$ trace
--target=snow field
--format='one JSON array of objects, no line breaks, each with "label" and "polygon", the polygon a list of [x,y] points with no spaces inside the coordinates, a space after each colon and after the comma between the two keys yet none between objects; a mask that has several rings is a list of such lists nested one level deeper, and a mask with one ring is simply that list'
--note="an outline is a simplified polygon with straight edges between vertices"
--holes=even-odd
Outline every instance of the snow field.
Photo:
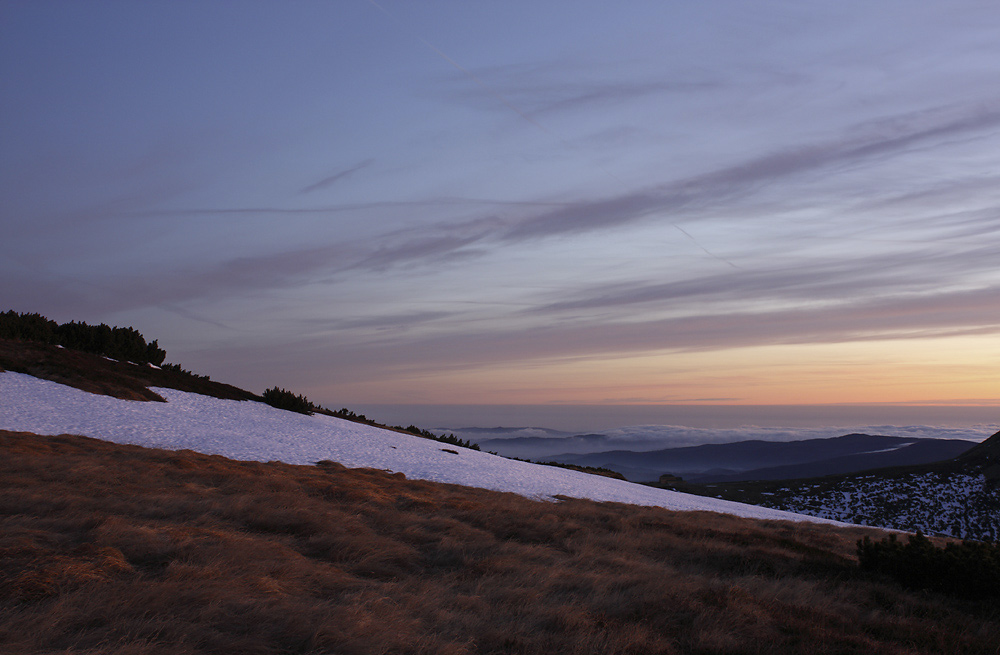
[{"label": "snow field", "polygon": [[667,508],[682,511],[702,510],[760,519],[808,521],[845,525],[838,521],[653,488],[591,474],[522,462],[323,415],[308,416],[277,409],[258,402],[225,400],[164,388],[153,388],[167,403],[118,400],[14,372],[0,372],[0,429],[50,435],[77,434],[119,443],[169,449],[186,449],[240,460],[281,461],[293,464],[309,464],[330,459],[351,468],[364,467],[403,473],[413,478],[516,493],[533,499],[552,500],[556,495]]}]

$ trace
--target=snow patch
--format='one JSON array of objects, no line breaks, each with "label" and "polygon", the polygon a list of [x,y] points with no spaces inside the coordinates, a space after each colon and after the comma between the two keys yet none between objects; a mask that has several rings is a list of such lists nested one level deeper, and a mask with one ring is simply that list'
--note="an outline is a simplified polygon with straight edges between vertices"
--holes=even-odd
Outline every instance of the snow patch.
[{"label": "snow patch", "polygon": [[350,467],[364,467],[404,473],[407,477],[517,493],[527,497],[546,500],[561,496],[661,507],[681,511],[710,511],[751,518],[841,523],[793,513],[659,489],[575,471],[521,462],[464,448],[455,449],[458,453],[443,452],[438,442],[323,415],[308,416],[276,409],[260,402],[225,400],[159,387],[151,389],[165,399],[167,403],[118,400],[10,371],[0,373],[0,429],[51,435],[72,433],[115,442],[170,449],[187,449],[242,460],[270,461],[278,460],[294,464],[310,464],[329,459]]}]

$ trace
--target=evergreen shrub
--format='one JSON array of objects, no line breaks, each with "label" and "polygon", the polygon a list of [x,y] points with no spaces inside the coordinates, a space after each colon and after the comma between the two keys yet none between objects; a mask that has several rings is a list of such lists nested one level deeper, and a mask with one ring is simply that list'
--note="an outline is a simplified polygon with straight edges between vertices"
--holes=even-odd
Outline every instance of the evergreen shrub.
[{"label": "evergreen shrub", "polygon": [[1000,597],[1000,544],[968,541],[947,544],[944,548],[937,547],[922,533],[918,532],[910,538],[905,546],[893,535],[879,542],[872,541],[867,536],[857,543],[859,563],[862,570],[886,574],[908,588],[933,590],[953,595],[982,599],[992,597]]},{"label": "evergreen shrub", "polygon": [[265,391],[262,396],[264,402],[276,408],[311,415],[316,409],[314,405],[303,395],[298,395],[276,386]]},{"label": "evergreen shrub", "polygon": [[111,327],[103,323],[96,326],[74,321],[60,325],[38,313],[20,314],[11,310],[0,314],[0,338],[60,345],[66,348],[82,351],[136,364],[161,365],[167,355],[155,340],[147,344],[142,334],[131,327]]}]

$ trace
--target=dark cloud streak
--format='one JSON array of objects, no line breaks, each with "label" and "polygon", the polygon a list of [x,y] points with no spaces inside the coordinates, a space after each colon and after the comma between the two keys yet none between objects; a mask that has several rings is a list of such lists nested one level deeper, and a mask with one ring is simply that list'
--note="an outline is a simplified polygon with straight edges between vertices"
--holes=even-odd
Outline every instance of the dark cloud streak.
[{"label": "dark cloud streak", "polygon": [[862,298],[882,294],[923,293],[941,287],[941,270],[957,276],[983,271],[983,262],[1000,257],[1000,244],[988,243],[947,253],[926,249],[905,253],[883,254],[832,261],[818,261],[750,271],[730,272],[662,283],[637,282],[598,286],[578,293],[576,297],[530,308],[524,313],[541,315],[610,309],[635,312],[634,305],[668,306],[684,301],[737,301],[751,298],[756,302],[767,300],[788,300],[814,302]]},{"label": "dark cloud streak", "polygon": [[368,167],[374,163],[375,159],[366,159],[352,167],[336,173],[301,189],[298,194],[306,194],[329,187],[349,176]]},{"label": "dark cloud streak", "polygon": [[[287,287],[317,279],[333,279],[358,271],[384,271],[395,268],[434,264],[528,241],[614,229],[657,214],[665,214],[670,222],[702,217],[696,210],[723,206],[738,196],[748,196],[760,187],[838,166],[851,166],[951,135],[971,133],[1000,126],[1000,109],[978,108],[964,114],[951,110],[917,114],[857,126],[851,133],[864,135],[776,152],[683,180],[603,199],[565,203],[512,203],[522,214],[511,216],[484,214],[455,222],[391,232],[366,242],[337,241],[263,255],[236,258],[211,267],[148,278],[141,275],[110,283],[117,291],[113,306],[120,308],[163,305]],[[927,282],[917,266],[919,258],[945,265],[945,271],[981,269],[975,262],[997,260],[994,251],[978,256],[930,254],[917,250],[895,261],[881,254],[880,261],[819,262],[811,269],[765,270],[658,284],[640,283],[631,288],[598,290],[539,308],[538,313],[611,307],[684,298],[733,297],[741,293],[808,300],[813,297],[839,297],[852,292],[910,288]],[[187,211],[197,212],[239,213],[347,211],[386,203],[295,209],[242,208]],[[966,224],[963,234],[995,230],[996,218],[987,225]],[[424,203],[490,201],[438,198]],[[523,215],[533,204],[545,210]]]},{"label": "dark cloud streak", "polygon": [[[688,317],[634,322],[549,325],[515,330],[496,330],[443,335],[407,337],[403,332],[397,338],[339,347],[327,340],[303,341],[286,351],[288,356],[314,367],[335,353],[338,380],[394,377],[479,369],[489,366],[626,356],[646,352],[694,352],[747,347],[900,340],[969,335],[1000,334],[1000,286],[971,291],[841,303],[835,306],[693,315]],[[238,357],[235,351],[224,356]]]},{"label": "dark cloud streak", "polygon": [[980,108],[955,116],[942,115],[953,112],[925,112],[857,126],[851,131],[861,136],[849,136],[841,140],[799,147],[771,153],[728,167],[654,188],[623,194],[612,198],[580,203],[556,209],[526,219],[502,235],[503,240],[513,242],[550,236],[575,234],[627,225],[659,212],[671,218],[687,218],[693,209],[719,205],[738,196],[751,194],[759,187],[832,167],[854,165],[876,158],[900,153],[913,146],[958,133],[971,133],[1000,126],[1000,108]]}]

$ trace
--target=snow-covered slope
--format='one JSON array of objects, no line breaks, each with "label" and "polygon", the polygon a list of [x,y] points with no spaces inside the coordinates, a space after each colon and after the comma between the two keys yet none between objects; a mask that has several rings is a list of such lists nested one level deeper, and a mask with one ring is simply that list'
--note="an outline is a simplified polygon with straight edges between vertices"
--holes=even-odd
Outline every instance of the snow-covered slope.
[{"label": "snow-covered slope", "polygon": [[991,484],[976,467],[966,471],[914,472],[891,475],[863,474],[845,477],[836,481],[807,482],[779,490],[769,499],[763,499],[762,504],[795,512],[880,527],[979,540],[996,541],[1000,536],[1000,488]]},{"label": "snow-covered slope", "polygon": [[556,495],[661,507],[675,510],[705,510],[753,518],[837,522],[824,519],[648,487],[586,473],[526,463],[361,424],[321,415],[308,416],[280,410],[258,402],[225,400],[164,388],[153,388],[167,403],[127,401],[90,393],[18,373],[0,371],[0,429],[47,434],[78,434],[115,442],[172,449],[189,449],[236,459],[307,464],[329,459],[350,467],[369,467],[404,473],[407,477],[511,492],[538,499],[550,499]]}]

